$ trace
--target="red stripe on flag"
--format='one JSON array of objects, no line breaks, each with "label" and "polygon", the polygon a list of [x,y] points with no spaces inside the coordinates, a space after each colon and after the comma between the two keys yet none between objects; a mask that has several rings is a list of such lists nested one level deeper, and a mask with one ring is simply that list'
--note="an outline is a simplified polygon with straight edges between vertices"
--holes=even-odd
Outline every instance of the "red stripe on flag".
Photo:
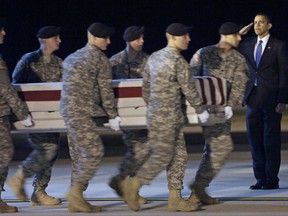
[{"label": "red stripe on flag", "polygon": [[207,100],[205,92],[205,88],[203,79],[199,78],[198,77],[199,84],[200,82],[200,87],[202,95],[203,104],[207,104]]},{"label": "red stripe on flag", "polygon": [[216,98],[215,94],[216,96],[215,87],[211,78],[207,78],[209,85],[210,94],[211,98],[211,103],[212,105],[216,104]]},{"label": "red stripe on flag", "polygon": [[[59,101],[61,96],[61,90],[40,90],[38,91],[18,91],[18,94],[20,98],[24,101],[28,102],[29,101],[40,101],[38,102],[45,101]],[[142,97],[142,88],[140,87],[123,87],[119,88],[114,88],[113,91],[114,89],[115,98],[125,98],[138,97]]]},{"label": "red stripe on flag", "polygon": [[19,91],[18,94],[20,98],[24,101],[58,101],[60,100],[61,90],[49,90],[45,91]]},{"label": "red stripe on flag", "polygon": [[114,88],[114,92],[115,98],[125,98],[138,97],[142,97],[142,87],[123,87],[119,88]]}]

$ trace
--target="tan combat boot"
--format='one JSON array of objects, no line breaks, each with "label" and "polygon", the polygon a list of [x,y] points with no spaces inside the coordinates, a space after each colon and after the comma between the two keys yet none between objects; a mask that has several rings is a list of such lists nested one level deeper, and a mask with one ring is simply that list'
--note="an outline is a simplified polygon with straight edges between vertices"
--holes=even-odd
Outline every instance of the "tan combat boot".
[{"label": "tan combat boot", "polygon": [[113,176],[115,177],[112,177],[109,183],[109,185],[116,193],[119,197],[123,198],[123,192],[121,190],[120,182],[122,181],[124,181],[119,178],[116,177],[118,176]]},{"label": "tan combat boot", "polygon": [[25,191],[24,187],[25,181],[25,179],[22,167],[20,165],[19,168],[17,171],[7,183],[10,188],[11,186],[11,188],[15,195],[16,196],[21,200],[23,201],[27,201],[28,199],[28,198]]},{"label": "tan combat boot", "polygon": [[134,211],[138,211],[140,210],[139,197],[139,189],[140,189],[142,185],[138,177],[133,177],[132,178],[126,179],[122,181],[121,180],[120,187],[123,192],[123,198],[129,207],[131,209]]},{"label": "tan combat boot", "polygon": [[[91,208],[91,212],[98,213],[96,212],[101,212],[102,210],[102,208],[100,206],[92,205],[91,204],[87,202],[87,203],[90,207]],[[81,212],[78,207],[73,206],[70,204],[68,204],[68,210],[70,213]]]},{"label": "tan combat boot", "polygon": [[201,203],[205,205],[218,204],[220,203],[219,199],[215,198],[212,197],[207,194],[205,190],[205,185],[203,184],[195,183],[195,182],[189,186],[192,192],[189,198],[190,201],[191,199],[191,202],[194,198],[195,200],[195,196],[198,198]]},{"label": "tan combat boot", "polygon": [[200,199],[196,196],[195,191],[193,188],[192,191],[188,199],[189,202],[195,203],[199,205],[201,204],[201,203]]},{"label": "tan combat boot", "polygon": [[33,193],[31,197],[31,202],[32,206],[39,205],[59,205],[61,203],[61,199],[50,196],[46,193],[44,189],[39,186],[35,186]]},{"label": "tan combat boot", "polygon": [[181,190],[170,190],[169,192],[168,207],[168,211],[170,212],[174,212],[179,211],[188,212],[195,211],[199,209],[199,205],[196,203],[194,203],[184,200],[181,195]]},{"label": "tan combat boot", "polygon": [[18,211],[17,207],[8,205],[7,203],[1,200],[0,201],[0,213],[9,213],[18,212]]},{"label": "tan combat boot", "polygon": [[[119,197],[123,198],[123,192],[121,190],[120,182],[124,180],[117,178],[117,176],[113,176],[115,177],[112,177],[109,183],[109,185],[116,193]],[[139,195],[139,192],[138,194],[138,198],[139,204],[144,204],[148,203],[147,199]]]},{"label": "tan combat boot", "polygon": [[90,204],[84,199],[83,195],[84,187],[81,185],[74,184],[76,185],[72,185],[66,197],[68,201],[68,211],[71,212],[99,212],[102,210],[101,207],[97,206],[94,206]]},{"label": "tan combat boot", "polygon": [[1,196],[1,190],[0,193],[0,213],[9,213],[18,212],[18,208],[17,207],[8,205],[6,202],[2,201]]},{"label": "tan combat boot", "polygon": [[148,202],[148,200],[140,195],[139,194],[138,192],[138,200],[139,204],[147,204]]}]

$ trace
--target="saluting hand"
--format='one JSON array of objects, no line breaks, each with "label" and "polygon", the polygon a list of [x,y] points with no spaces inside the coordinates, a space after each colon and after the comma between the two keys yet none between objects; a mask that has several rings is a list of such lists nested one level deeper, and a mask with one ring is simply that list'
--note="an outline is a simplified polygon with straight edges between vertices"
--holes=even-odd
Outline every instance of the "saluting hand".
[{"label": "saluting hand", "polygon": [[252,21],[251,23],[243,27],[239,32],[240,35],[246,35],[253,25],[254,24]]}]

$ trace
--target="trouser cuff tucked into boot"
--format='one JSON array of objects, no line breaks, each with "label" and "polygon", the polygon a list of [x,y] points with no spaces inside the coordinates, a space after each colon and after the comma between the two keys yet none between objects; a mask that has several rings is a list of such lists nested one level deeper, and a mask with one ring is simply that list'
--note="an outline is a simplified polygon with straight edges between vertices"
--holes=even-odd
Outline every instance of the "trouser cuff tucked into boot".
[{"label": "trouser cuff tucked into boot", "polygon": [[35,186],[31,198],[31,203],[33,206],[36,205],[59,205],[61,203],[61,199],[50,196],[46,193],[45,188],[43,188],[39,186]]},{"label": "trouser cuff tucked into boot", "polygon": [[68,211],[71,212],[87,212],[91,213],[94,212],[98,212],[102,211],[102,209],[101,207],[92,205],[85,200],[83,196],[83,192],[86,186],[75,184],[73,185],[72,185],[66,197],[68,201]]},{"label": "trouser cuff tucked into boot", "polygon": [[140,210],[139,197],[139,189],[141,188],[142,184],[140,181],[141,180],[137,177],[133,177],[133,178],[126,179],[121,182],[120,185],[121,189],[123,192],[123,198],[131,210],[136,211]]}]

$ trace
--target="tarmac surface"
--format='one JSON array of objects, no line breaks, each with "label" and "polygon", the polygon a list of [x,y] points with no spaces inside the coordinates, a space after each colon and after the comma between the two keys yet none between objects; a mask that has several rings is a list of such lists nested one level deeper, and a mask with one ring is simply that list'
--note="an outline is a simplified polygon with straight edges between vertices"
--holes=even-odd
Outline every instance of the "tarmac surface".
[{"label": "tarmac surface", "polygon": [[[88,188],[85,192],[85,196],[92,204],[102,206],[103,212],[92,214],[111,216],[125,216],[136,215],[140,216],[181,215],[208,216],[288,216],[288,114],[283,116],[282,125],[282,161],[279,174],[280,182],[280,189],[272,190],[250,190],[248,187],[256,182],[253,175],[251,157],[248,145],[243,111],[233,117],[232,130],[232,138],[234,142],[234,149],[223,169],[210,185],[208,192],[211,196],[220,198],[221,203],[217,205],[202,206],[201,210],[192,212],[167,212],[167,203],[168,193],[166,175],[165,171],[162,171],[157,178],[152,181],[150,185],[142,187],[140,194],[148,199],[149,203],[141,206],[141,210],[137,212],[133,212],[114,192],[107,184],[112,176],[117,172],[117,168],[120,161],[126,150],[121,137],[121,133],[115,132],[108,132],[101,135],[105,148],[105,155],[101,164],[94,178],[91,180]],[[58,206],[31,206],[29,202],[24,202],[17,200],[9,187],[5,186],[6,192],[2,192],[2,198],[10,204],[17,206],[19,211],[18,213],[1,214],[2,215],[32,215],[51,216],[78,215],[91,215],[91,213],[69,213],[67,209],[67,202],[65,197],[70,185],[70,177],[71,169],[65,132],[61,137],[60,149],[58,158],[54,166],[51,180],[47,190],[48,194],[57,197],[62,198],[63,202]],[[201,155],[204,142],[200,127],[187,128],[185,136],[189,159],[184,180],[184,188],[182,192],[182,197],[189,197],[190,191],[188,187],[195,175]],[[27,143],[25,134],[13,134],[13,140],[16,148],[14,159],[11,164],[9,172],[8,179],[16,170],[21,161],[30,153],[31,149]],[[26,180],[26,191],[30,196],[32,193],[32,177]]]},{"label": "tarmac surface", "polygon": [[[141,206],[140,212],[133,212],[122,200],[118,198],[107,184],[109,180],[117,171],[117,166],[122,157],[111,157],[105,156],[96,174],[90,183],[88,188],[85,193],[85,197],[94,204],[102,206],[104,212],[92,214],[111,216],[148,215],[154,216],[167,215],[224,216],[241,216],[245,215],[254,216],[284,216],[288,216],[288,150],[282,152],[282,162],[280,172],[280,189],[274,190],[260,190],[254,191],[249,189],[249,186],[255,183],[251,165],[251,157],[249,151],[234,151],[229,158],[224,168],[211,184],[208,191],[210,195],[220,198],[221,203],[217,205],[202,206],[201,210],[192,212],[167,212],[167,201],[168,195],[166,175],[165,170],[149,185],[142,188],[140,192],[141,195],[148,198],[149,203]],[[31,215],[51,216],[74,215],[87,215],[90,213],[69,213],[67,209],[67,203],[65,196],[69,188],[71,167],[69,158],[61,158],[56,161],[50,183],[47,189],[48,194],[63,199],[63,203],[58,206],[31,206],[29,202],[24,202],[17,200],[9,187],[5,186],[6,192],[2,192],[2,198],[9,203],[18,207],[19,211],[18,213],[1,214],[4,215]],[[193,180],[201,155],[200,153],[189,154],[189,161],[184,181],[184,188],[182,192],[182,197],[187,197],[191,194],[187,185]],[[10,167],[8,179],[15,172],[20,161],[13,161]],[[32,192],[32,177],[26,180],[26,191],[30,196]]]}]

